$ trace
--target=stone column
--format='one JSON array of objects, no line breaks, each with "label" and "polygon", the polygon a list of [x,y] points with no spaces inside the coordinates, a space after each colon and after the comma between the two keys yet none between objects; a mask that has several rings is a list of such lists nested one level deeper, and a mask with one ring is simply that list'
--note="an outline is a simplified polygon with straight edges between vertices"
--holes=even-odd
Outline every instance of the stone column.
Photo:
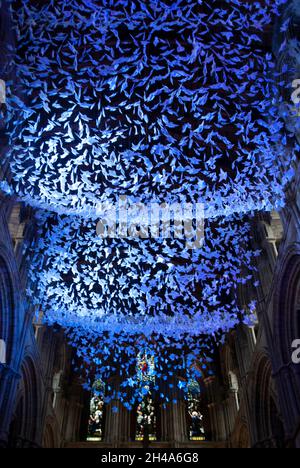
[{"label": "stone column", "polygon": [[106,416],[105,419],[104,442],[109,445],[115,448],[121,447],[120,445],[130,443],[131,425],[131,412],[127,410],[117,396],[120,390],[121,377],[117,376],[113,376],[108,383],[114,391],[116,398],[111,401],[106,407],[105,412]]},{"label": "stone column", "polygon": [[74,375],[71,380],[70,378],[60,381],[56,392],[57,403],[54,411],[57,416],[57,423],[58,429],[61,433],[62,438],[59,442],[62,446],[65,444],[77,442],[80,440],[82,435],[85,440],[88,425],[88,421],[86,421],[86,427],[83,435],[82,426],[83,416],[85,409],[87,394],[82,385],[81,379],[78,375]]},{"label": "stone column", "polygon": [[222,441],[226,440],[226,431],[223,405],[218,401],[219,387],[216,377],[212,376],[204,379],[204,383],[206,388],[207,397],[211,431],[212,441]]},{"label": "stone column", "polygon": [[160,408],[161,416],[160,414],[161,428],[161,442],[169,442],[172,447],[180,447],[180,445],[188,441],[187,412],[187,405],[183,391],[179,388],[178,384],[180,380],[179,376],[175,376],[166,382],[162,381],[159,384],[160,390],[160,394],[164,395],[166,399],[165,403],[161,397]]},{"label": "stone column", "polygon": [[15,396],[18,383],[20,376],[12,369],[5,365],[0,365],[0,394],[1,398],[0,403],[0,446],[4,446],[8,443],[9,429],[12,415],[15,408]]}]

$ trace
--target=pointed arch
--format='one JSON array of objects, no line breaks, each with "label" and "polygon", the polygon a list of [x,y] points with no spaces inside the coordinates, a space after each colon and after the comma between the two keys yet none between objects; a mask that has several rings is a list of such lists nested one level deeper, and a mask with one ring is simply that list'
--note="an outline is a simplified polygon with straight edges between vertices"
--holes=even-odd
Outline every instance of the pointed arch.
[{"label": "pointed arch", "polygon": [[40,384],[33,359],[28,355],[24,360],[21,369],[21,378],[18,390],[14,415],[11,425],[10,432],[10,446],[37,446],[40,438],[41,411],[40,404]]},{"label": "pointed arch", "polygon": [[5,343],[6,355],[3,364],[10,364],[12,357],[14,339],[15,341],[16,324],[15,303],[13,291],[13,284],[8,265],[0,251],[0,339]]},{"label": "pointed arch", "polygon": [[285,260],[278,278],[274,302],[274,324],[273,328],[275,345],[274,348],[279,365],[285,365],[290,364],[292,351],[292,342],[296,339],[300,337],[300,245],[294,250],[290,251]]},{"label": "pointed arch", "polygon": [[279,448],[284,438],[284,433],[283,424],[279,412],[277,402],[277,397],[274,390],[272,376],[271,362],[266,354],[262,354],[257,357],[258,363],[255,372],[253,384],[253,409],[252,413],[254,418],[254,426],[256,446],[267,448]]},{"label": "pointed arch", "polygon": [[244,423],[242,423],[239,429],[238,434],[239,434],[238,437],[237,447],[235,448],[244,449],[249,449],[251,446],[250,434],[247,425]]},{"label": "pointed arch", "polygon": [[57,441],[57,435],[59,431],[59,430],[57,426],[57,422],[53,417],[49,416],[46,419],[42,445],[43,448],[58,448],[59,446],[58,442]]}]

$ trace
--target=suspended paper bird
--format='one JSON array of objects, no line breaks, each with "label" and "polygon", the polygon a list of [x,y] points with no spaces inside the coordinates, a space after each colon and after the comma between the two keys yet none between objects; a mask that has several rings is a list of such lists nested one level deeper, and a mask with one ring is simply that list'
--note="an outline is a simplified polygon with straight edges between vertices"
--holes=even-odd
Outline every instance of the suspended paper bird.
[{"label": "suspended paper bird", "polygon": [[[285,148],[290,135],[278,111],[284,83],[272,74],[275,69],[271,54],[264,52],[263,33],[277,13],[282,0],[257,2],[236,0],[231,2],[178,0],[172,2],[87,0],[56,0],[40,6],[28,0],[12,0],[12,12],[19,39],[16,48],[17,89],[8,87],[10,148],[2,163],[9,164],[11,178],[0,186],[7,193],[15,195],[39,210],[40,241],[34,249],[28,295],[43,312],[47,324],[59,323],[66,330],[70,341],[83,361],[82,372],[94,367],[98,376],[107,382],[118,366],[127,378],[136,366],[136,357],[143,347],[156,359],[156,377],[165,380],[182,370],[192,377],[195,363],[203,356],[208,360],[214,343],[223,341],[224,334],[241,322],[251,323],[256,306],[251,300],[243,311],[238,304],[238,287],[253,281],[255,252],[250,247],[249,226],[244,224],[242,216],[254,210],[271,209],[283,205],[285,184],[292,178],[291,162],[298,147]],[[141,203],[204,203],[206,216],[205,241],[201,249],[187,250],[183,239],[101,238],[95,234],[99,202],[114,206],[121,194]],[[134,375],[120,391],[118,398],[133,406],[142,386]],[[107,388],[107,398],[113,398],[113,389]]]}]

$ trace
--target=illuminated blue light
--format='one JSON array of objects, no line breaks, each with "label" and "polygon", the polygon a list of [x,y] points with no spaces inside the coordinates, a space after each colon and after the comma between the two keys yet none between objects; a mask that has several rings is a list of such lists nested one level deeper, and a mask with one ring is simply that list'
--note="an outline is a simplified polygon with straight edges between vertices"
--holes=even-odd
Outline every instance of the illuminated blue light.
[{"label": "illuminated blue light", "polygon": [[264,51],[262,30],[268,26],[282,1],[264,0],[262,7],[258,3],[227,0],[221,5],[213,0],[204,2],[182,0],[159,2],[155,0],[131,2],[90,1],[83,4],[77,0],[49,2],[40,8],[27,1],[12,1],[20,38],[16,63],[20,86],[27,91],[9,99],[13,122],[9,158],[12,175],[11,188],[30,204],[62,213],[80,213],[85,216],[93,216],[100,202],[115,201],[116,196],[125,195],[141,202],[158,202],[191,201],[204,203],[209,217],[283,206],[283,185],[281,175],[290,164],[293,152],[286,154],[286,134],[278,109],[281,100],[271,54]]},{"label": "illuminated blue light", "polygon": [[[10,149],[4,163],[10,162],[11,178],[0,185],[3,190],[44,211],[39,214],[41,236],[34,248],[29,295],[43,311],[46,323],[57,323],[64,327],[83,362],[83,370],[96,368],[99,379],[105,381],[118,370],[124,378],[124,384],[118,396],[130,406],[141,389],[136,378],[128,376],[143,345],[156,356],[164,356],[164,363],[156,366],[156,376],[164,380],[184,371],[196,379],[209,363],[210,342],[222,342],[225,334],[240,323],[252,324],[255,304],[251,301],[243,311],[238,305],[238,288],[253,279],[253,259],[259,253],[251,251],[248,225],[244,224],[242,215],[258,210],[270,210],[284,206],[284,187],[293,175],[290,166],[298,147],[281,119],[281,82],[276,75],[272,55],[264,51],[263,30],[269,26],[283,0],[258,2],[237,0],[217,1],[176,0],[168,1],[50,0],[39,7],[28,0],[12,0],[12,8],[19,39],[16,56],[17,88],[8,87],[8,106],[10,114]],[[115,203],[122,194],[141,203],[204,203],[207,217],[206,242],[201,250],[187,252],[181,241],[100,239],[96,237],[96,212],[100,203]],[[178,389],[187,389],[182,382]],[[112,388],[107,397],[114,397]]]}]

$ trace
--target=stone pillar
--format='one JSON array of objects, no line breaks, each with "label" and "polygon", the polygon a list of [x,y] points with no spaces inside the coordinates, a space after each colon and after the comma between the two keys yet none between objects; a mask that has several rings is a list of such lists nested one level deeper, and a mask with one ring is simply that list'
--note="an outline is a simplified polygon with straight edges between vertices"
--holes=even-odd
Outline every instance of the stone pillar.
[{"label": "stone pillar", "polygon": [[64,435],[64,439],[63,443],[70,443],[78,441],[80,439],[82,416],[84,410],[85,398],[85,392],[78,376],[75,376],[75,379],[69,383],[67,389],[65,385],[63,387],[65,394],[65,404],[61,397],[61,403],[59,407],[56,411],[56,413],[63,410],[62,431]]},{"label": "stone pillar", "polygon": [[161,416],[160,414],[161,428],[161,442],[169,442],[172,447],[180,447],[180,445],[188,441],[187,412],[187,406],[183,391],[179,388],[178,384],[180,380],[176,375],[172,379],[166,382],[161,381],[159,385],[160,389],[160,394],[163,394],[166,398],[166,402],[162,401],[160,403],[160,408]]},{"label": "stone pillar", "polygon": [[211,431],[211,436],[213,441],[222,441],[226,440],[226,430],[223,405],[218,401],[219,387],[218,382],[215,376],[204,379],[204,383],[206,388],[207,397]]},{"label": "stone pillar", "polygon": [[14,410],[15,404],[15,396],[18,382],[21,376],[12,369],[4,365],[0,365],[0,394],[1,398],[0,403],[0,446],[4,446],[8,443],[9,429],[12,415]]},{"label": "stone pillar", "polygon": [[116,398],[111,401],[106,407],[105,412],[106,416],[105,419],[104,442],[112,447],[117,448],[122,444],[130,443],[131,427],[131,412],[127,409],[124,406],[117,396],[119,392],[120,388],[121,378],[118,376],[114,376],[108,382],[111,388],[113,388]]}]

